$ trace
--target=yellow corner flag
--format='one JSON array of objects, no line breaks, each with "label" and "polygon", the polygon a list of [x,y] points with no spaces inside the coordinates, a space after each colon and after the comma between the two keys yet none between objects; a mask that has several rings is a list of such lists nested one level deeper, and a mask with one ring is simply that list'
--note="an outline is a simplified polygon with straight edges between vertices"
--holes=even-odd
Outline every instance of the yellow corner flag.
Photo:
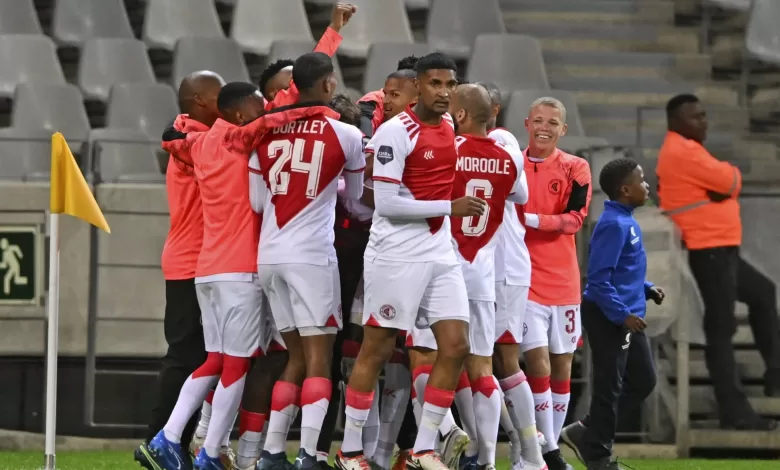
[{"label": "yellow corner flag", "polygon": [[52,134],[51,161],[50,209],[52,213],[64,213],[81,219],[109,233],[110,229],[87,183],[76,162],[64,137],[61,133]]}]

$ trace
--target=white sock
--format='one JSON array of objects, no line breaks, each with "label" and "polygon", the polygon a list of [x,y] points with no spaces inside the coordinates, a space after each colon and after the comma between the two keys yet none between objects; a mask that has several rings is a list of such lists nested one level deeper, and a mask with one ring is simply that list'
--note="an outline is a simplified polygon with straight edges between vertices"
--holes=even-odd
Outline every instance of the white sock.
[{"label": "white sock", "polygon": [[528,382],[533,394],[537,429],[543,433],[547,441],[547,445],[542,450],[543,454],[559,448],[555,439],[554,420],[549,377],[529,377]]},{"label": "white sock", "polygon": [[187,423],[204,400],[209,391],[213,388],[219,379],[219,375],[203,375],[212,370],[218,374],[221,367],[208,361],[221,364],[221,356],[217,353],[209,353],[209,357],[203,365],[191,375],[187,379],[183,385],[176,404],[166,424],[163,429],[166,439],[174,443],[180,443],[183,431]]},{"label": "white sock", "polygon": [[249,412],[242,410],[240,412],[240,423],[239,438],[236,459],[237,466],[240,468],[245,468],[255,464],[259,458],[262,448],[262,443],[264,439],[264,432],[267,428],[267,414]]},{"label": "white sock", "polygon": [[291,425],[295,419],[300,408],[301,398],[301,388],[295,384],[283,381],[277,381],[274,386],[272,394],[271,412],[269,414],[265,445],[263,449],[271,454],[278,454],[286,451],[286,442],[288,433]]},{"label": "white sock", "polygon": [[[365,457],[372,459],[377,449],[380,429],[379,408],[379,394],[375,392],[366,422],[364,424],[362,436],[363,444],[363,452]],[[379,385],[378,382],[375,389],[379,390]]]},{"label": "white sock", "polygon": [[554,437],[556,443],[559,440],[560,434],[566,419],[570,397],[570,380],[564,381],[551,381],[551,396],[553,412]]},{"label": "white sock", "polygon": [[[521,371],[516,374],[499,381],[505,395],[505,401],[510,418],[519,436],[522,459],[535,464],[543,464],[543,460],[537,434],[535,403],[535,398],[524,373]],[[512,452],[513,459],[517,455],[514,446]]]},{"label": "white sock", "polygon": [[317,444],[330,401],[332,392],[332,383],[330,379],[321,377],[310,377],[304,381],[301,394],[302,413],[301,428],[301,447],[308,455],[315,456],[317,451]]},{"label": "white sock", "polygon": [[501,395],[497,380],[492,376],[482,377],[474,384],[473,407],[473,413],[480,418],[476,423],[476,433],[479,441],[478,452],[478,465],[496,464],[496,437],[498,432],[501,409]]},{"label": "white sock", "polygon": [[[417,399],[413,403],[413,410],[416,422],[419,430],[423,413],[424,394],[425,390],[432,366],[422,366],[415,369],[413,385],[415,394]],[[439,431],[442,436],[446,436],[456,425],[452,412],[448,410],[440,426]],[[427,370],[427,372],[421,372],[421,370]]]},{"label": "white sock", "polygon": [[[225,434],[224,439],[222,443],[222,447],[229,447],[230,445],[230,439],[232,430],[234,429],[237,421],[238,421],[239,417],[239,413],[236,413],[235,417],[233,419],[232,423],[228,429],[228,432]],[[239,401],[239,405],[240,407],[240,403]]]},{"label": "white sock", "polygon": [[370,411],[373,402],[374,392],[360,392],[347,387],[345,399],[345,423],[341,451],[346,453],[363,452],[363,441],[362,432]]},{"label": "white sock", "polygon": [[211,403],[213,399],[214,390],[209,391],[205,400],[203,401],[200,414],[200,418],[194,435],[200,438],[205,438],[210,420],[212,407]]},{"label": "white sock", "polygon": [[435,388],[428,385],[425,389],[423,396],[425,401],[423,407],[421,422],[413,449],[415,453],[430,450],[437,450],[439,438],[438,440],[439,429],[443,421],[450,410],[450,407],[454,399],[454,392]]},{"label": "white sock", "polygon": [[456,390],[454,400],[457,407],[463,429],[470,438],[468,445],[465,451],[466,456],[471,457],[479,453],[479,436],[475,414],[474,395],[465,370],[461,375]]},{"label": "white sock", "polygon": [[379,439],[376,451],[371,459],[383,469],[390,469],[391,461],[397,438],[404,419],[405,409],[410,398],[411,380],[411,375],[408,368],[402,363],[392,362],[392,359],[385,367],[385,377],[384,388],[380,405],[380,426]]},{"label": "white sock", "polygon": [[[209,457],[218,457],[220,449],[229,435],[236,418],[243,392],[246,374],[250,366],[250,359],[225,356],[225,366],[220,380],[216,387],[212,403],[212,414],[203,447]],[[229,361],[233,365],[228,365]]]},{"label": "white sock", "polygon": [[328,462],[329,458],[329,453],[327,452],[317,451],[317,453],[316,458],[318,462]]}]

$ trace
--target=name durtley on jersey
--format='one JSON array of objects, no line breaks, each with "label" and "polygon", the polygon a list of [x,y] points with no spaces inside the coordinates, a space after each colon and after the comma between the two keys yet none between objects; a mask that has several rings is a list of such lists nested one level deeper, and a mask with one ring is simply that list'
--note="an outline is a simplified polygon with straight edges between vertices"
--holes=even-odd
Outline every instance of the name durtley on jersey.
[{"label": "name durtley on jersey", "polygon": [[320,120],[312,120],[310,121],[299,121],[286,124],[282,126],[273,128],[272,134],[283,134],[287,133],[306,134],[323,134],[327,122]]},{"label": "name durtley on jersey", "polygon": [[464,156],[461,156],[457,159],[456,170],[459,171],[484,173],[497,174],[510,174],[510,168],[512,164],[511,160],[503,160]]}]

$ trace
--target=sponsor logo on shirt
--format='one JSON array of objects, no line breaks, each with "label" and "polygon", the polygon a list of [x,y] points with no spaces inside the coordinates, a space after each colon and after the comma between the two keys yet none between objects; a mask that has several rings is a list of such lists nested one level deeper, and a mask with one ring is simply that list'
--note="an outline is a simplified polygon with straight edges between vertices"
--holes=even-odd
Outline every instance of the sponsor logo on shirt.
[{"label": "sponsor logo on shirt", "polygon": [[375,155],[375,158],[383,165],[393,161],[394,157],[393,150],[391,146],[381,145]]},{"label": "sponsor logo on shirt", "polygon": [[553,194],[559,194],[561,191],[562,183],[563,185],[562,180],[558,179],[554,179],[549,182],[548,187],[549,192]]},{"label": "sponsor logo on shirt", "polygon": [[630,229],[630,234],[632,238],[631,243],[633,245],[639,242],[640,241],[640,237],[636,234],[634,226],[631,226]]}]

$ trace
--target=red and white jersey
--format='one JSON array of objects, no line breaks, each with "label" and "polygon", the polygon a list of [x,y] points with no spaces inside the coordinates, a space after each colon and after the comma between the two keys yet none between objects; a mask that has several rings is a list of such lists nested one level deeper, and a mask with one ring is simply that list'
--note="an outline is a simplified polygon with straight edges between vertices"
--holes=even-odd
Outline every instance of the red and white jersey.
[{"label": "red and white jersey", "polygon": [[[515,202],[507,201],[505,204],[504,223],[499,231],[500,240],[496,249],[495,264],[495,275],[496,281],[505,281],[507,285],[524,286],[530,286],[531,278],[531,264],[530,255],[525,242],[526,229],[521,223],[517,214]],[[489,132],[488,136],[504,146],[522,154],[522,149],[517,140],[508,130],[501,128],[495,128]]]},{"label": "red and white jersey", "polygon": [[[373,181],[400,185],[398,197],[420,201],[451,201],[457,156],[453,121],[449,114],[444,115],[439,125],[432,126],[422,123],[410,108],[382,124],[366,147],[366,153],[374,155]],[[445,260],[456,260],[451,241],[449,216],[438,216],[425,219],[380,216],[375,210],[365,257],[368,261],[377,259],[406,262],[423,262]]]},{"label": "red and white jersey", "polygon": [[451,217],[453,242],[461,264],[469,300],[488,301],[495,301],[495,249],[499,239],[496,235],[505,219],[505,205],[510,195],[520,192],[525,197],[526,191],[522,186],[523,157],[522,153],[497,143],[493,139],[466,135],[456,137],[458,156],[452,197],[455,199],[466,196],[480,197],[488,203],[484,213],[478,217]]},{"label": "red and white jersey", "polygon": [[257,263],[266,264],[300,263],[326,266],[331,262],[336,262],[334,243],[335,205],[337,200],[338,180],[342,172],[362,173],[365,166],[362,142],[362,134],[357,128],[322,115],[316,115],[270,130],[262,140],[257,151],[259,166],[266,188],[263,205],[263,217]]}]

